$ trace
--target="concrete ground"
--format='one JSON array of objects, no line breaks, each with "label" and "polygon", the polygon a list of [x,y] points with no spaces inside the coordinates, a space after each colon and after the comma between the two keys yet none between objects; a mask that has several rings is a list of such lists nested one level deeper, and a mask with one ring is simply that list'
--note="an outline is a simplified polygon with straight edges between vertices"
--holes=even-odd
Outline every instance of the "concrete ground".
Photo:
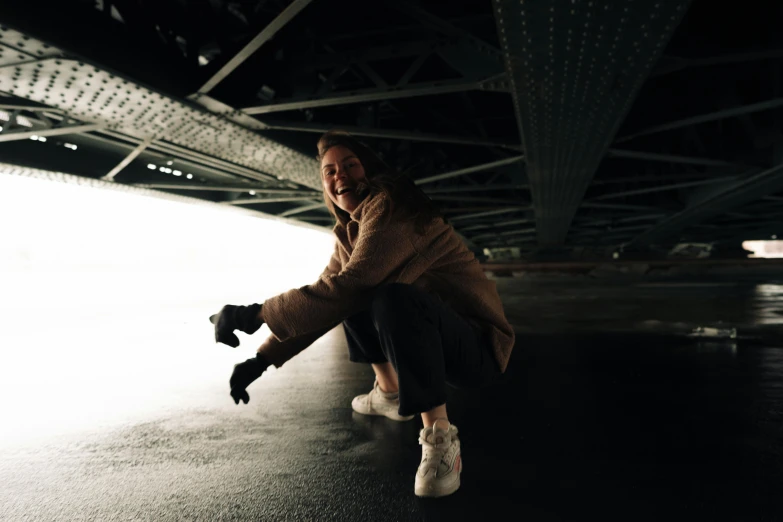
[{"label": "concrete ground", "polygon": [[[402,423],[354,414],[350,398],[371,388],[371,369],[347,362],[344,335],[337,329],[280,369],[270,370],[249,388],[251,403],[237,406],[229,399],[227,382],[233,364],[251,356],[255,345],[245,336],[239,350],[207,342],[209,308],[196,306],[118,317],[118,312],[97,310],[89,323],[20,323],[3,337],[2,410],[5,420],[0,430],[0,521],[140,520],[385,521],[475,520],[577,521],[596,520],[694,520],[783,521],[783,339],[741,335],[736,339],[688,339],[681,332],[706,319],[761,324],[781,304],[776,287],[700,283],[650,286],[650,281],[617,286],[581,281],[527,281],[523,279],[498,279],[509,317],[519,331],[511,366],[502,383],[480,391],[453,390],[449,405],[451,421],[459,427],[463,451],[462,487],[451,497],[425,500],[413,495],[413,477],[422,453],[416,439],[421,420]],[[81,345],[63,350],[62,338],[80,341]],[[9,365],[9,349],[24,353]],[[656,329],[635,328],[647,319]]]}]

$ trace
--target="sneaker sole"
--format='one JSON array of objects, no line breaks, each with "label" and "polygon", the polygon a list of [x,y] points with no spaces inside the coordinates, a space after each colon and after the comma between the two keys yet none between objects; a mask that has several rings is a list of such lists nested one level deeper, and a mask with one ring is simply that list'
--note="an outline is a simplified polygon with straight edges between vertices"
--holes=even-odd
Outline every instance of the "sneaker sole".
[{"label": "sneaker sole", "polygon": [[401,422],[406,421],[412,420],[416,415],[405,416],[401,416],[392,413],[388,414],[374,411],[362,411],[358,409],[352,402],[352,410],[357,413],[364,415],[377,416],[383,416],[392,420]]},{"label": "sneaker sole", "polygon": [[391,416],[383,413],[373,412],[368,412],[360,411],[355,408],[352,408],[354,412],[362,415],[375,416],[382,416],[387,418],[391,420],[402,422],[411,420],[415,417],[414,415],[402,417],[400,416]]},{"label": "sneaker sole", "polygon": [[458,490],[460,486],[460,478],[458,474],[456,480],[446,484],[433,484],[425,485],[415,484],[415,495],[419,497],[432,497],[430,498],[447,496],[452,494]]}]

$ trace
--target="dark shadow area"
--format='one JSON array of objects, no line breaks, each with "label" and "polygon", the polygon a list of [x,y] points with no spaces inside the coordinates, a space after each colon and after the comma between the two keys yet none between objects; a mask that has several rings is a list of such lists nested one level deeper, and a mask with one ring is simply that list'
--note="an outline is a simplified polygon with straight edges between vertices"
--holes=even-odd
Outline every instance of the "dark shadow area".
[{"label": "dark shadow area", "polygon": [[417,502],[426,520],[472,520],[511,515],[518,520],[782,520],[783,513],[779,490],[783,473],[783,439],[781,430],[783,349],[730,343],[700,343],[671,337],[620,335],[564,336],[520,335],[505,382],[477,392],[455,391],[449,404],[451,420],[460,427],[464,467],[462,488],[452,497]]}]

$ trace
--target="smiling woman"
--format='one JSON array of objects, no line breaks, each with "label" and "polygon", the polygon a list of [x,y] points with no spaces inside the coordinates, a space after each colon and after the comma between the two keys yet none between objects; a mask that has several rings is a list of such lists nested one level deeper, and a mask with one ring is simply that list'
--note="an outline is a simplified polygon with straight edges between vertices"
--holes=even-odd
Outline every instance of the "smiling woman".
[{"label": "smiling woman", "polygon": [[350,361],[371,366],[376,377],[371,392],[354,397],[350,407],[360,415],[384,416],[394,421],[410,421],[419,413],[423,424],[419,440],[423,448],[422,459],[414,480],[414,491],[417,496],[438,497],[453,494],[460,486],[461,458],[458,430],[448,419],[446,407],[447,383],[460,387],[473,388],[495,383],[506,370],[516,336],[506,317],[494,282],[489,280],[471,251],[411,179],[394,171],[363,143],[342,131],[324,133],[317,143],[325,203],[337,221],[333,230],[335,243],[332,258],[316,282],[248,305],[227,304],[210,317],[216,341],[235,348],[241,343],[234,331],[253,334],[266,324],[272,333],[258,349],[255,357],[236,364],[230,380],[230,394],[236,404],[249,404],[248,386],[273,366],[279,368],[341,323],[346,336]]},{"label": "smiling woman", "polygon": [[[219,361],[232,356],[214,348],[204,316],[227,296],[236,299],[260,299],[307,282],[320,272],[334,245],[327,233],[278,221],[263,219],[217,205],[187,203],[80,184],[76,178],[58,175],[69,184],[9,174],[10,168],[0,169],[0,221],[3,230],[0,245],[0,356],[0,410],[5,414],[0,426],[0,439],[4,445],[51,438],[67,432],[84,432],[150,415],[173,406],[172,390],[191,407],[199,407],[198,390],[214,380],[222,390],[226,385],[225,367]],[[175,370],[182,360],[190,361],[187,373]],[[175,382],[164,376],[174,370]]]}]

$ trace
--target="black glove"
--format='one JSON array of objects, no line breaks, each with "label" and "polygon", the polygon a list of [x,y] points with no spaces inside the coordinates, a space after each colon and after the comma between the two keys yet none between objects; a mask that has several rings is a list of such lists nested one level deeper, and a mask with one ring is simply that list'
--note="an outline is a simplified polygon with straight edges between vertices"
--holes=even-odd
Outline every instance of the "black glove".
[{"label": "black glove", "polygon": [[233,332],[239,330],[248,334],[253,334],[263,325],[263,321],[259,317],[259,313],[262,305],[258,304],[254,304],[247,306],[225,305],[219,313],[210,316],[210,320],[215,326],[215,340],[235,348],[239,345],[239,340]]},{"label": "black glove", "polygon": [[256,357],[235,365],[230,381],[230,393],[236,405],[241,399],[246,405],[249,401],[249,396],[246,390],[247,386],[260,377],[270,364],[266,360],[261,354],[257,354]]}]

